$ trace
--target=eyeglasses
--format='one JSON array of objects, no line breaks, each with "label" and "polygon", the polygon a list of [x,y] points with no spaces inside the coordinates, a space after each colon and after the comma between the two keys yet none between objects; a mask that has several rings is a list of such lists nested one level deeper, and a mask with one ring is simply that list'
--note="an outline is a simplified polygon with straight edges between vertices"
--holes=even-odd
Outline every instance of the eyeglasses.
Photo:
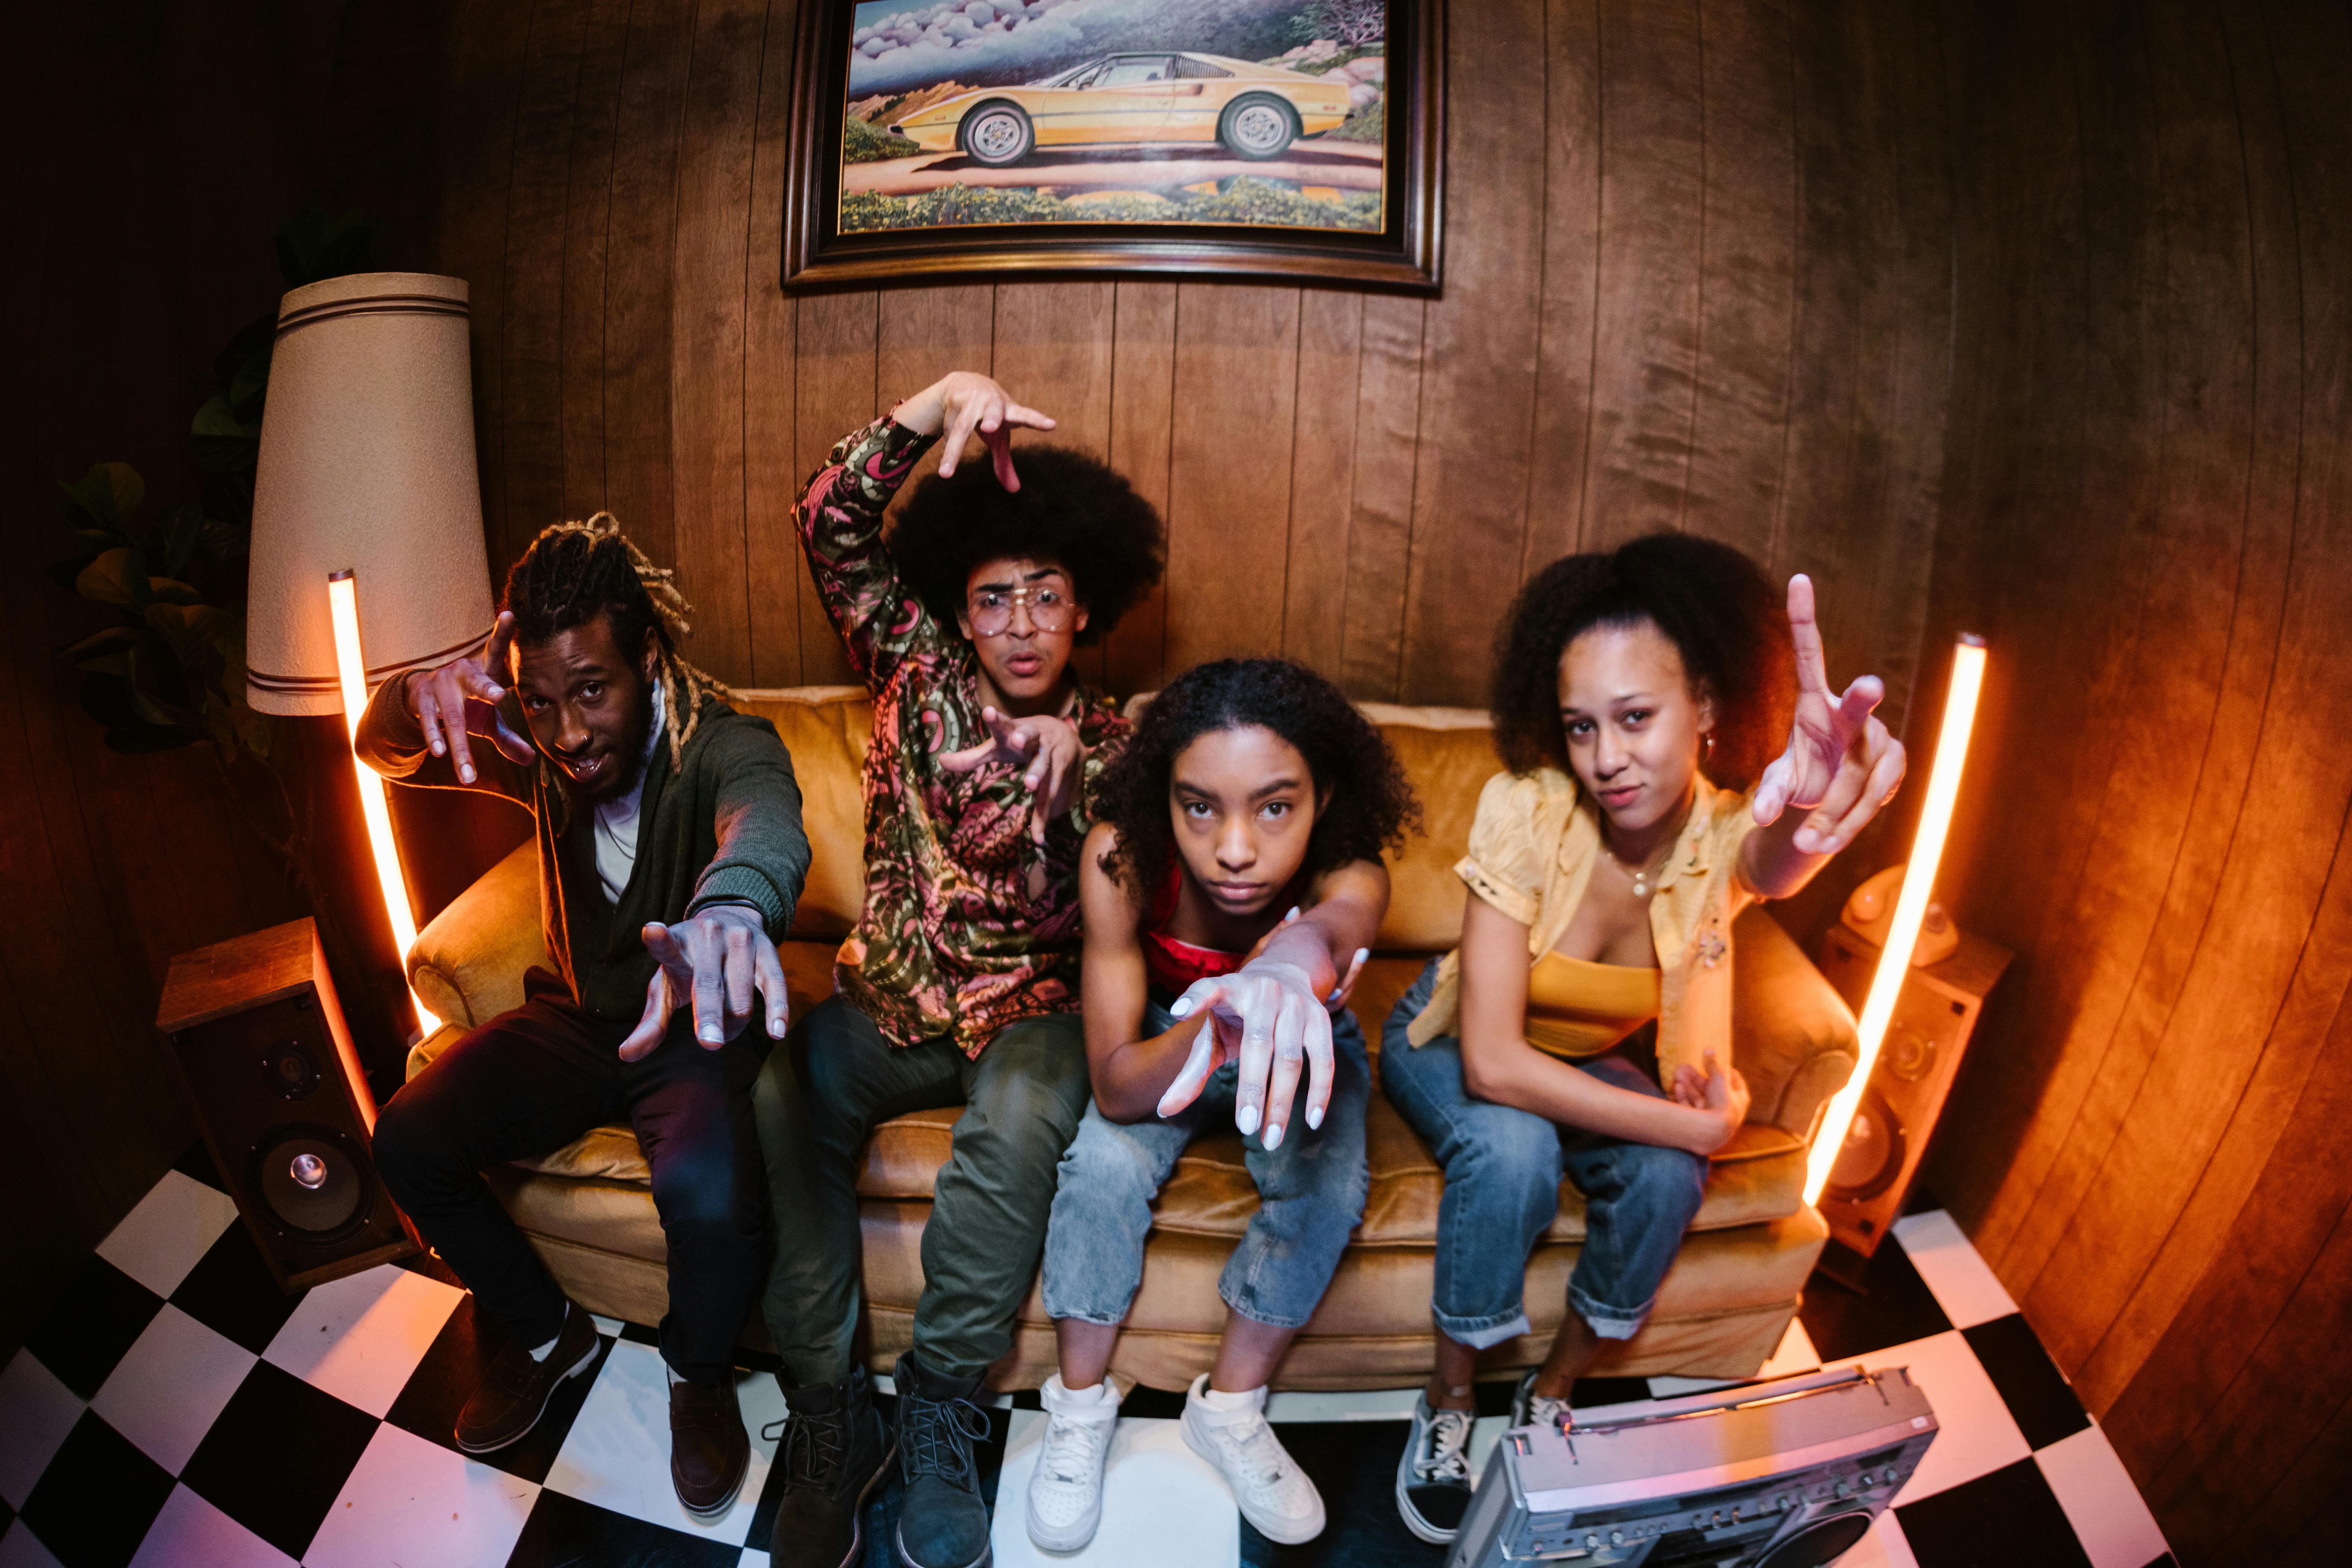
[{"label": "eyeglasses", "polygon": [[975,636],[997,637],[1010,630],[1015,604],[1025,605],[1031,624],[1039,631],[1053,633],[1066,629],[1071,621],[1073,606],[1064,589],[1049,585],[1009,590],[984,590],[971,596],[967,609]]}]

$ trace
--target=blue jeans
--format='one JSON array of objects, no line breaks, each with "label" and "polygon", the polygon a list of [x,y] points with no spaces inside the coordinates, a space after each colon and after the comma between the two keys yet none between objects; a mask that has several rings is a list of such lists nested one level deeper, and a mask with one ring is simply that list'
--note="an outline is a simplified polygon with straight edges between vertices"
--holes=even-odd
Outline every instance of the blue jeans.
[{"label": "blue jeans", "polygon": [[[1310,1131],[1304,1123],[1307,1080],[1302,1076],[1285,1137],[1271,1152],[1257,1136],[1244,1140],[1245,1163],[1260,1194],[1259,1206],[1220,1277],[1220,1295],[1233,1312],[1262,1323],[1291,1329],[1305,1324],[1319,1302],[1361,1213],[1369,1186],[1364,1126],[1370,1086],[1366,1048],[1359,1026],[1344,1008],[1333,1016],[1334,1085],[1322,1126]],[[1213,1074],[1196,1100],[1171,1117],[1129,1123],[1111,1122],[1091,1100],[1075,1139],[1060,1163],[1044,1250],[1043,1299],[1049,1315],[1114,1326],[1124,1320],[1139,1284],[1153,1200],[1188,1143],[1203,1133],[1233,1124],[1236,1068],[1230,1062]],[[1166,1032],[1175,1022],[1155,999],[1146,1009],[1142,1038]]]},{"label": "blue jeans", "polygon": [[[1459,1038],[1443,1035],[1416,1048],[1406,1038],[1407,1026],[1429,1003],[1436,965],[1433,962],[1397,1005],[1384,1025],[1381,1071],[1384,1092],[1432,1149],[1444,1173],[1436,1251],[1433,1314],[1440,1328],[1457,1342],[1481,1349],[1531,1331],[1522,1303],[1527,1258],[1557,1214],[1559,1185],[1564,1172],[1587,1197],[1587,1234],[1568,1286],[1568,1304],[1601,1339],[1629,1339],[1643,1323],[1702,1198],[1708,1163],[1685,1151],[1612,1139],[1558,1124],[1528,1111],[1472,1098],[1465,1089]],[[1578,1064],[1581,1069],[1621,1088],[1664,1099],[1653,1072],[1620,1054]]]}]

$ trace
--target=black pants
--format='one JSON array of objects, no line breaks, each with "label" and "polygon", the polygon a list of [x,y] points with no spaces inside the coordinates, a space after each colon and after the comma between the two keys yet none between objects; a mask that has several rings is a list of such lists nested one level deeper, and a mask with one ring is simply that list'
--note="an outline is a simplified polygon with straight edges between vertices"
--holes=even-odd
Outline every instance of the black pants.
[{"label": "black pants", "polygon": [[961,1104],[950,1158],[938,1173],[920,1250],[925,1279],[912,1327],[913,1348],[925,1366],[945,1377],[976,1377],[1011,1349],[1016,1315],[1036,1271],[1061,1159],[1085,1112],[1091,1093],[1082,1022],[1076,1012],[1028,1018],[1006,1025],[972,1060],[947,1037],[894,1048],[865,1014],[837,995],[808,1011],[783,1048],[771,1054],[755,1095],[779,1241],[763,1310],[790,1387],[835,1382],[849,1375],[860,1309],[860,1216],[856,1184],[866,1143],[877,1123],[913,1110]]},{"label": "black pants", "polygon": [[560,978],[534,967],[526,976],[524,1005],[461,1037],[383,1108],[374,1134],[374,1159],[390,1192],[485,1310],[507,1323],[518,1342],[535,1347],[559,1333],[566,1298],[480,1175],[484,1167],[551,1153],[589,1130],[624,1118],[633,1126],[651,1169],[653,1194],[667,1243],[669,1310],[659,1326],[664,1357],[680,1377],[709,1384],[730,1375],[735,1342],[766,1277],[770,1239],[751,1094],[767,1041],[755,1026],[718,1050],[704,1050],[692,1037],[690,1013],[681,1008],[663,1043],[637,1063],[622,1062],[615,1050],[634,1025],[599,1020],[580,1008]]}]

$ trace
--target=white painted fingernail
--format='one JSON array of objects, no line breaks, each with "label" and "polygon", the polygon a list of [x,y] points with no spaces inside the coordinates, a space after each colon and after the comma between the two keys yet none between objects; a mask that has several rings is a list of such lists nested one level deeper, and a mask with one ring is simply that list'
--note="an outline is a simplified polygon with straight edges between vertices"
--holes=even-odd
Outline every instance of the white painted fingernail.
[{"label": "white painted fingernail", "polygon": [[1320,1109],[1309,1108],[1306,1117],[1306,1121],[1310,1130],[1318,1130],[1323,1121],[1323,1112]]},{"label": "white painted fingernail", "polygon": [[467,784],[475,782],[476,775],[475,771],[470,765],[462,765],[459,770],[461,781]]},{"label": "white painted fingernail", "polygon": [[1271,1152],[1279,1146],[1283,1136],[1283,1128],[1277,1125],[1269,1127],[1263,1141],[1263,1147],[1267,1151]]},{"label": "white painted fingernail", "polygon": [[1260,1111],[1255,1106],[1244,1106],[1237,1114],[1237,1126],[1241,1133],[1245,1136],[1257,1131],[1260,1122]]},{"label": "white painted fingernail", "polygon": [[715,1025],[702,1026],[698,1033],[698,1038],[707,1043],[722,1043],[722,1031]]},{"label": "white painted fingernail", "polygon": [[1297,906],[1293,906],[1285,917],[1286,921],[1295,921],[1299,917],[1300,910]]},{"label": "white painted fingernail", "polygon": [[1354,954],[1353,963],[1360,964],[1369,961],[1369,950],[1360,948]]},{"label": "white painted fingernail", "polygon": [[1188,1016],[1192,1010],[1193,1003],[1190,997],[1184,997],[1177,1000],[1171,1009],[1171,1016],[1180,1019]]},{"label": "white painted fingernail", "polygon": [[433,743],[431,748],[433,754],[436,756],[446,755],[446,745],[437,741]]}]

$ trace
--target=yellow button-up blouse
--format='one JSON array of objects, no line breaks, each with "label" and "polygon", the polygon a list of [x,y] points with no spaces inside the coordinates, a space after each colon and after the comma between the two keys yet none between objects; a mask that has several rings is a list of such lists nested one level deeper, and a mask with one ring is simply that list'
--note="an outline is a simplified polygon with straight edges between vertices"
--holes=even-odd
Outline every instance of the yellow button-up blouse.
[{"label": "yellow button-up blouse", "polygon": [[[1664,1087],[1685,1061],[1703,1073],[1709,1050],[1726,1068],[1731,1065],[1731,928],[1734,918],[1755,896],[1738,871],[1739,847],[1754,825],[1748,796],[1714,788],[1702,775],[1685,826],[1662,871],[1649,910],[1661,975],[1656,1052]],[[1555,948],[1577,910],[1602,848],[1600,814],[1570,775],[1547,767],[1529,774],[1497,773],[1483,790],[1465,856],[1454,868],[1474,892],[1511,919],[1528,926],[1531,963]],[[1459,951],[1443,959],[1429,1004],[1409,1026],[1408,1038],[1414,1047],[1457,1031],[1460,1007]]]}]

